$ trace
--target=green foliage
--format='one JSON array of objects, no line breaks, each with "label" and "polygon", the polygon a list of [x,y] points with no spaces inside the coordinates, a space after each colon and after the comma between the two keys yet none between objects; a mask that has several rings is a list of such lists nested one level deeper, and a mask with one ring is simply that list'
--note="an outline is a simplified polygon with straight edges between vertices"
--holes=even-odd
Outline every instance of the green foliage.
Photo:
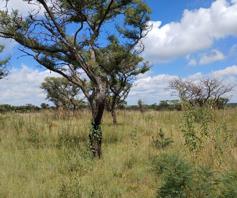
[{"label": "green foliage", "polygon": [[6,104],[2,104],[1,106],[0,104],[0,113],[15,112],[32,112],[39,111],[40,109],[39,107],[31,104],[29,104],[18,106],[14,106]]},{"label": "green foliage", "polygon": [[233,198],[237,197],[237,171],[221,173],[215,172],[209,168],[202,166],[194,166],[177,155],[164,153],[154,159],[153,163],[154,169],[157,175],[161,177],[162,181],[160,186],[157,192],[157,198],[171,198],[175,197],[180,198]]},{"label": "green foliage", "polygon": [[[8,63],[10,58],[8,56],[7,58],[0,60],[0,79],[7,75],[6,64]],[[0,45],[0,53],[2,53],[4,49],[4,46]]]},{"label": "green foliage", "polygon": [[160,127],[160,130],[158,134],[156,134],[155,138],[153,135],[152,138],[152,143],[154,146],[155,147],[159,149],[163,149],[168,146],[172,143],[173,143],[173,140],[170,138],[165,137],[165,135],[162,129]]},{"label": "green foliage", "polygon": [[191,187],[192,183],[192,167],[186,162],[176,155],[172,155],[162,154],[156,160],[155,158],[154,164],[156,173],[162,177],[162,182],[161,186],[158,191],[157,198],[187,198],[189,197],[188,190]]},{"label": "green foliage", "polygon": [[76,85],[70,82],[66,79],[65,78],[47,77],[43,83],[42,82],[41,87],[47,94],[47,99],[52,102],[53,102],[56,107],[62,107],[69,110],[75,110],[79,108],[80,106],[84,104],[82,100],[79,99],[79,96],[80,88]]},{"label": "green foliage", "polygon": [[194,171],[193,170],[192,180],[192,184],[190,190],[190,197],[199,198],[199,197],[206,198],[214,198],[216,197],[217,189],[217,179],[215,173],[210,168],[206,167],[202,166],[204,167],[196,167]]},{"label": "green foliage", "polygon": [[220,182],[222,183],[218,186],[220,191],[220,196],[219,194],[218,198],[236,198],[237,196],[237,172],[235,171],[236,172],[232,171],[234,172],[228,172],[224,174],[220,177]]},{"label": "green foliage", "polygon": [[185,140],[185,145],[192,151],[197,151],[201,149],[206,138],[210,137],[210,124],[213,120],[213,116],[211,110],[208,108],[203,107],[199,108],[193,107],[189,104],[185,104],[186,106],[183,117],[182,121],[181,130],[183,133]]}]

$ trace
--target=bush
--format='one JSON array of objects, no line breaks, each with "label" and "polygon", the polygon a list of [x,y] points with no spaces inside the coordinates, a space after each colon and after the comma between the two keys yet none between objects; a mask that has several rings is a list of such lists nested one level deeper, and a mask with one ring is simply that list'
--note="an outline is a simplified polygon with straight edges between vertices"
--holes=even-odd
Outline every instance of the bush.
[{"label": "bush", "polygon": [[155,147],[158,149],[163,149],[168,146],[172,143],[173,143],[173,140],[170,138],[165,137],[165,135],[162,129],[161,128],[159,132],[156,136],[155,138],[153,135],[152,139],[152,143],[154,146]]},{"label": "bush", "polygon": [[221,174],[213,171],[207,167],[195,167],[190,163],[187,162],[180,157],[176,155],[172,154],[160,154],[153,162],[155,169],[156,174],[161,177],[161,185],[157,192],[157,198],[237,198],[237,172],[228,172]]},{"label": "bush", "polygon": [[214,198],[216,197],[215,194],[217,192],[216,185],[217,183],[216,176],[212,170],[210,168],[206,167],[197,167],[193,173],[192,186],[190,190],[190,197],[197,198]]},{"label": "bush", "polygon": [[185,141],[185,145],[189,148],[190,151],[194,152],[198,151],[202,148],[204,143],[206,139],[210,137],[210,125],[213,120],[213,115],[211,109],[209,109],[204,107],[200,108],[196,107],[189,106],[191,105],[183,104],[187,106],[185,106],[185,110],[184,115],[182,121],[181,132],[182,130]]},{"label": "bush", "polygon": [[192,171],[193,171],[191,166],[179,157],[176,155],[171,155],[163,154],[157,158],[154,163],[155,165],[155,169],[157,174],[160,175],[163,181],[160,188],[158,189],[157,198],[188,198],[188,189],[190,189],[192,184]]},{"label": "bush", "polygon": [[220,183],[219,187],[220,191],[220,196],[219,194],[218,198],[236,198],[237,196],[237,172],[228,172],[224,174],[220,177]]}]

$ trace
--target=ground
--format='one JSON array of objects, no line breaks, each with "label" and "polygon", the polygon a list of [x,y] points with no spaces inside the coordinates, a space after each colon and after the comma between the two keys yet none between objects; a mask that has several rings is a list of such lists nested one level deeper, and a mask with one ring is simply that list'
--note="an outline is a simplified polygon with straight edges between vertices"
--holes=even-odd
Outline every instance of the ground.
[{"label": "ground", "polygon": [[[107,198],[120,197],[129,198],[133,197],[140,198],[156,197],[158,189],[162,182],[160,177],[155,174],[153,160],[162,153],[177,153],[196,166],[205,165],[218,172],[232,170],[237,171],[237,109],[226,109],[215,112],[215,121],[210,124],[211,129],[217,129],[220,124],[224,124],[223,132],[218,141],[221,149],[217,149],[216,142],[211,138],[206,143],[202,149],[194,154],[186,145],[181,131],[184,112],[168,111],[149,111],[142,113],[135,111],[118,111],[118,125],[112,125],[112,120],[109,113],[105,113],[102,127],[104,136],[103,143],[103,154],[102,159],[93,159],[88,149],[88,133],[90,125],[90,112],[82,111],[74,113],[45,111],[34,113],[12,113],[0,114],[0,197],[28,198],[37,197],[100,197]],[[165,136],[172,139],[173,143],[162,149],[155,147],[153,142],[158,136],[161,128]]]}]

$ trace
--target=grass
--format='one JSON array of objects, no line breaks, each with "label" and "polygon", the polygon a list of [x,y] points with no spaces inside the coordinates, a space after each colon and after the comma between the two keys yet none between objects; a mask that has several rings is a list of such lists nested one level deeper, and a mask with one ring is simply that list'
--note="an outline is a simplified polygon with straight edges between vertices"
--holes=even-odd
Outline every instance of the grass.
[{"label": "grass", "polygon": [[[26,198],[39,197],[99,197],[107,198],[120,197],[129,198],[133,197],[142,198],[156,197],[158,187],[161,183],[161,179],[154,172],[152,162],[154,158],[162,153],[178,153],[195,166],[202,165],[209,167],[218,172],[229,170],[237,171],[237,109],[229,109],[216,112],[216,120],[211,127],[216,129],[218,124],[225,123],[224,132],[218,137],[218,141],[209,140],[203,148],[197,155],[193,155],[184,144],[184,140],[180,128],[183,112],[160,112],[150,111],[143,114],[139,112],[129,111],[119,111],[118,116],[119,125],[114,126],[108,113],[105,114],[102,127],[104,136],[103,143],[103,155],[101,160],[93,160],[88,149],[88,132],[90,124],[90,116],[89,112],[78,112],[73,115],[69,113],[46,112],[21,114],[17,113],[0,114],[0,197]],[[174,142],[164,149],[158,149],[152,145],[152,137],[156,137],[161,127],[166,136],[171,138]],[[227,140],[225,134],[230,134]]]}]

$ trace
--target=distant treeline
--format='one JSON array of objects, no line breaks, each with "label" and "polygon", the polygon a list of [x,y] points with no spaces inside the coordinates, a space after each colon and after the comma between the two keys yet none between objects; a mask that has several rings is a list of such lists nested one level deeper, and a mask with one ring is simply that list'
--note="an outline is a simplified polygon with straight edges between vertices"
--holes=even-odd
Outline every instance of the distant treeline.
[{"label": "distant treeline", "polygon": [[[0,104],[0,113],[9,112],[18,112],[23,113],[32,112],[36,112],[42,110],[48,109],[49,110],[53,110],[60,109],[54,106],[50,106],[49,104],[43,103],[42,103],[40,107],[35,105],[29,104],[17,106],[13,105],[5,104]],[[79,109],[83,109],[87,108],[87,105],[82,104]],[[69,110],[68,108],[67,110]]]},{"label": "distant treeline", "polygon": [[[18,112],[22,113],[27,112],[36,112],[45,109],[54,110],[58,109],[54,106],[51,106],[47,104],[43,103],[42,103],[40,107],[35,105],[29,104],[18,106],[16,106],[5,104],[0,105],[0,113],[9,112]],[[180,111],[182,110],[182,106],[179,100],[163,100],[158,104],[155,103],[150,105],[146,104],[143,104],[142,108],[144,109],[142,110],[153,110],[160,111],[164,110],[169,111]],[[135,110],[141,110],[141,106],[137,105],[123,105],[118,107],[118,109]],[[225,106],[225,107],[232,108],[237,107],[237,103],[227,103]],[[86,109],[90,107],[86,105],[85,105],[83,105],[79,108],[82,109]],[[220,109],[224,108],[224,106],[223,105]]]},{"label": "distant treeline", "polygon": [[131,110],[141,110],[141,108],[144,110],[156,110],[158,111],[163,110],[167,110],[174,111],[172,110],[181,111],[182,107],[180,101],[178,100],[163,100],[158,104],[155,103],[150,105],[146,104],[142,104],[142,106],[140,105],[129,105],[125,107],[126,109]]},{"label": "distant treeline", "polygon": [[41,108],[37,106],[30,104],[23,105],[19,106],[15,106],[6,104],[2,104],[1,106],[0,104],[0,111],[1,113],[6,112],[26,112],[39,111]]}]

